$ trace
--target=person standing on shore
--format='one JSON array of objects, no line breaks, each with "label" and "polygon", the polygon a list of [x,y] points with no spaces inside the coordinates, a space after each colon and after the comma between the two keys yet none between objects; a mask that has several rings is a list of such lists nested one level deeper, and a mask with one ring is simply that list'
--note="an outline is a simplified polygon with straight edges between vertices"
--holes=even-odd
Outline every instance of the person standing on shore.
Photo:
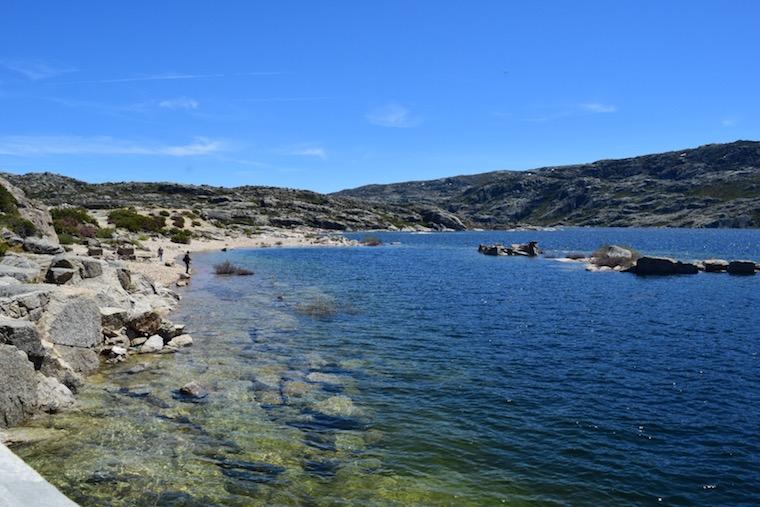
[{"label": "person standing on shore", "polygon": [[162,247],[159,247],[157,251],[158,255],[159,261],[163,261],[163,257],[164,251]]},{"label": "person standing on shore", "polygon": [[183,258],[183,262],[185,263],[186,267],[186,274],[189,274],[191,260],[189,251],[187,251]]}]

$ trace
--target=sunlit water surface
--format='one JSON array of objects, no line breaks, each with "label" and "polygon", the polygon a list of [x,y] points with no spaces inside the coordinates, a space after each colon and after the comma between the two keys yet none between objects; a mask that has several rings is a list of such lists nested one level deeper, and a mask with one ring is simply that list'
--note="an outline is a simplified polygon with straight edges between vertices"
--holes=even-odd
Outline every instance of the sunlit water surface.
[{"label": "sunlit water surface", "polygon": [[[606,241],[637,246],[641,251],[691,258],[760,258],[760,231],[570,229],[565,231],[524,233],[380,234],[387,246],[374,248],[274,249],[196,255],[196,274],[173,320],[186,323],[196,345],[175,355],[133,357],[127,364],[105,368],[80,395],[81,410],[38,419],[31,424],[61,429],[57,437],[14,449],[70,497],[84,505],[617,505],[748,505],[760,499],[760,278],[712,274],[667,278],[640,278],[629,274],[585,272],[582,265],[543,259],[485,257],[475,251],[479,242],[537,240],[551,252],[591,251]],[[255,277],[222,278],[211,274],[211,266],[226,258],[256,271]],[[175,389],[193,379],[209,388],[205,404],[174,399]],[[149,363],[146,371],[130,374],[126,371],[141,362]]]}]

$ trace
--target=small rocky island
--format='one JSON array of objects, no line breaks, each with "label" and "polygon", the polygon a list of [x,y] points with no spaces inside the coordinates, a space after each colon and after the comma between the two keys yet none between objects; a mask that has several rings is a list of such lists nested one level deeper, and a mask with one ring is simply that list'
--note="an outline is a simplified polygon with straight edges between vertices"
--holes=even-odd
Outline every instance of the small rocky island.
[{"label": "small rocky island", "polygon": [[[588,271],[614,271],[632,273],[643,276],[653,276],[695,274],[700,272],[715,273],[723,272],[735,275],[753,275],[760,270],[760,264],[750,260],[740,260],[708,259],[701,261],[688,262],[665,257],[645,256],[632,248],[616,245],[604,245],[589,256],[578,254],[560,259],[565,261],[586,262]],[[478,252],[491,256],[519,256],[536,257],[542,253],[537,241],[533,241],[523,244],[512,244],[509,248],[500,243],[489,245],[479,244]]]}]

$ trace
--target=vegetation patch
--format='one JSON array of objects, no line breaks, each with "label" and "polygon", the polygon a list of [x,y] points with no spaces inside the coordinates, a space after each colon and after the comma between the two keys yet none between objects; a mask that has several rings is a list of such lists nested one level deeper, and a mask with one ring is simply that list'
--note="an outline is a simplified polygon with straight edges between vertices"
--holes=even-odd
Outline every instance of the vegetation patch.
[{"label": "vegetation patch", "polygon": [[214,265],[214,270],[215,274],[220,275],[228,275],[249,276],[254,274],[254,272],[245,268],[238,266],[234,264],[229,261],[225,261],[221,263]]},{"label": "vegetation patch", "polygon": [[383,244],[381,239],[380,238],[376,236],[368,235],[363,238],[360,242],[362,245],[369,246],[380,246]]},{"label": "vegetation patch", "polygon": [[185,244],[189,244],[191,241],[193,235],[191,231],[182,229],[174,228],[169,231],[170,241],[174,243]]},{"label": "vegetation patch", "polygon": [[111,211],[108,215],[108,222],[119,228],[125,229],[131,232],[160,232],[166,225],[166,218],[159,216],[154,216],[142,215],[133,208],[123,208]]},{"label": "vegetation patch", "polygon": [[30,221],[21,217],[18,208],[18,203],[11,193],[4,187],[0,186],[0,227],[4,227],[21,237],[27,237],[35,235],[39,232],[36,226]]}]

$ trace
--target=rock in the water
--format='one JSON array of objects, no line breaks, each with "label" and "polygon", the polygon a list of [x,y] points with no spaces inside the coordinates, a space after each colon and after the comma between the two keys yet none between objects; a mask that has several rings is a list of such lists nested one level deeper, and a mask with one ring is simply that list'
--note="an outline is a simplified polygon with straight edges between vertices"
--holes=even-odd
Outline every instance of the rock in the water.
[{"label": "rock in the water", "polygon": [[698,273],[698,268],[695,264],[678,261],[669,258],[644,256],[638,259],[636,263],[630,271],[642,276],[653,276],[684,274],[694,274]]},{"label": "rock in the water", "polygon": [[184,397],[188,398],[197,399],[202,399],[207,397],[208,393],[206,389],[198,383],[193,381],[186,384],[179,389],[179,394]]},{"label": "rock in the water", "polygon": [[24,250],[37,254],[56,255],[64,252],[63,247],[48,240],[34,237],[29,237],[24,240]]},{"label": "rock in the water", "polygon": [[640,255],[632,249],[616,245],[605,245],[594,252],[591,258],[591,264],[600,267],[606,267],[613,268],[617,267],[624,268],[629,268],[635,263]]},{"label": "rock in the water", "polygon": [[755,275],[755,264],[753,261],[745,260],[739,260],[737,261],[732,261],[728,264],[727,268],[727,272],[731,274],[744,275]]},{"label": "rock in the water", "polygon": [[317,403],[314,407],[317,411],[327,415],[349,417],[357,415],[359,411],[354,405],[350,397],[342,395],[336,395],[338,396],[333,396]]},{"label": "rock in the water", "polygon": [[75,403],[74,396],[70,389],[61,383],[56,378],[44,376],[42,373],[37,373],[39,381],[37,387],[37,404],[39,409],[45,412],[54,413],[71,406]]},{"label": "rock in the water", "polygon": [[37,404],[37,384],[38,380],[33,365],[28,359],[26,354],[12,345],[2,344],[0,348],[0,426],[4,427],[16,425],[32,414]]},{"label": "rock in the water", "polygon": [[723,272],[727,270],[729,264],[728,261],[721,259],[708,259],[703,262],[705,272]]},{"label": "rock in the water", "polygon": [[40,336],[36,327],[32,322],[25,320],[0,317],[0,344],[9,344],[14,346],[28,355],[30,360],[40,359],[45,355],[45,351],[42,345]]},{"label": "rock in the water", "polygon": [[162,337],[158,335],[153,335],[148,338],[146,342],[141,345],[140,350],[141,353],[152,353],[160,351],[164,347],[164,342]]},{"label": "rock in the water", "polygon": [[171,347],[180,348],[192,345],[193,341],[192,337],[188,334],[184,334],[173,338],[169,341],[167,345]]}]

